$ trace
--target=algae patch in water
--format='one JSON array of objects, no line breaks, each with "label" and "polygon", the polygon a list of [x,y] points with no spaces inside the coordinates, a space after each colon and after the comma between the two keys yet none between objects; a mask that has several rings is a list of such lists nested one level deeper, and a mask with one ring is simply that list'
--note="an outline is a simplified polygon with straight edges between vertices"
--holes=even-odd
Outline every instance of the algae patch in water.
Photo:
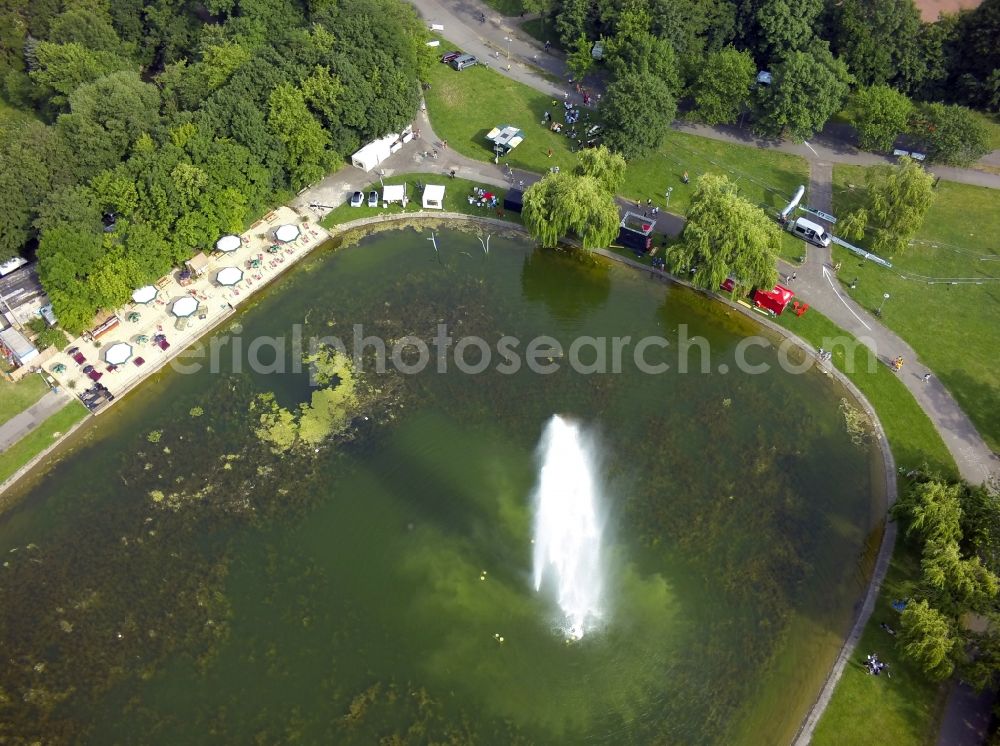
[{"label": "algae patch in water", "polygon": [[251,406],[252,410],[260,410],[259,425],[255,430],[256,435],[277,453],[283,453],[298,449],[315,448],[329,438],[342,434],[359,411],[362,401],[352,361],[346,354],[327,348],[320,348],[316,353],[304,356],[303,360],[312,367],[312,378],[321,387],[313,391],[310,401],[299,405],[297,413],[279,406],[272,393],[259,394]]}]

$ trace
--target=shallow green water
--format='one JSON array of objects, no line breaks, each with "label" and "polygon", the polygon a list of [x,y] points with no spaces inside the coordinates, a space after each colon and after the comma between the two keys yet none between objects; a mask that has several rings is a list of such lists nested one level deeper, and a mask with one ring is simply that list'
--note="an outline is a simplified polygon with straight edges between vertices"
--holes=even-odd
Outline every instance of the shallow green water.
[{"label": "shallow green water", "polygon": [[[671,340],[666,374],[636,372],[629,356],[620,374],[581,375],[563,363],[555,374],[440,373],[367,375],[381,393],[367,420],[359,417],[349,439],[315,453],[278,458],[254,437],[250,401],[268,390],[286,407],[309,399],[308,374],[267,375],[236,369],[228,351],[219,373],[163,374],[97,421],[89,440],[62,461],[0,525],[3,661],[0,665],[2,731],[95,743],[539,743],[773,743],[788,739],[812,701],[863,590],[866,552],[883,502],[874,446],[852,444],[839,409],[842,393],[822,375],[780,373],[774,349],[752,348],[746,358],[776,368],[764,376],[718,371],[754,326],[694,295],[615,266],[589,265],[494,235],[487,257],[474,235],[439,233],[439,255],[422,234],[404,231],[368,238],[359,246],[315,257],[238,318],[243,351],[260,335],[349,335],[353,324],[391,340],[411,333],[429,340],[442,321],[454,335],[530,338],[661,334]],[[531,591],[530,496],[535,475],[534,450],[547,419],[556,412],[576,417],[596,433],[603,447],[612,612],[603,631],[570,645],[557,633],[553,602]],[[711,373],[676,372],[676,337],[682,324],[711,343]],[[179,496],[176,511],[150,498],[154,490]]]}]

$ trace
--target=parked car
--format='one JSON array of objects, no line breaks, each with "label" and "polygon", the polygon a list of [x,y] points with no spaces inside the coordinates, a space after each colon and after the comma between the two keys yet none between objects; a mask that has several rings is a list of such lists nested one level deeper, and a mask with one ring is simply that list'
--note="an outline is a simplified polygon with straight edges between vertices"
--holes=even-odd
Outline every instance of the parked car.
[{"label": "parked car", "polygon": [[453,59],[449,63],[455,70],[460,71],[470,66],[476,65],[479,62],[475,56],[468,54],[463,54]]},{"label": "parked car", "polygon": [[360,191],[354,191],[350,201],[350,207],[361,207],[364,202],[364,194]]},{"label": "parked car", "polygon": [[368,207],[377,207],[379,202],[379,196],[377,190],[371,190],[368,196]]},{"label": "parked car", "polygon": [[449,63],[453,60],[462,55],[460,51],[455,50],[444,54],[441,58],[441,63]]}]

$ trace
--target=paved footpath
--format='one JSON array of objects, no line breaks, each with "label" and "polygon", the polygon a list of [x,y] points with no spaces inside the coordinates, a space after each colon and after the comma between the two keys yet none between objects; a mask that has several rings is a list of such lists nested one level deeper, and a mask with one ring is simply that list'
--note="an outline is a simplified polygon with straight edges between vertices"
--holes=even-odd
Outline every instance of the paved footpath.
[{"label": "paved footpath", "polygon": [[61,409],[72,397],[64,391],[58,393],[51,390],[45,394],[33,405],[0,425],[0,453],[5,451],[40,425],[49,417]]}]

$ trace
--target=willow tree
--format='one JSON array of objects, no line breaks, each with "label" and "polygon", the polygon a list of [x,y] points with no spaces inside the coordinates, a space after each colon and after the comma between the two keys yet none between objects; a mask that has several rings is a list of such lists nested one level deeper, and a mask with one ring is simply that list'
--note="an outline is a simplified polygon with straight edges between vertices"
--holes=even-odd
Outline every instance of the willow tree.
[{"label": "willow tree", "polygon": [[715,290],[729,277],[733,277],[737,288],[746,290],[752,287],[772,287],[778,278],[775,264],[781,241],[781,232],[773,220],[760,208],[738,195],[736,185],[725,176],[711,173],[699,177],[687,214],[687,220],[681,241],[667,256],[672,272],[686,276],[690,273],[695,285]]},{"label": "willow tree", "polygon": [[902,157],[898,165],[881,165],[870,168],[866,175],[866,186],[868,205],[847,215],[841,227],[842,234],[857,241],[862,237],[866,228],[874,227],[873,251],[894,255],[904,251],[910,240],[920,228],[933,199],[933,177],[917,162],[907,157]]},{"label": "willow tree", "polygon": [[563,236],[572,233],[586,250],[606,246],[617,236],[620,222],[619,212],[612,193],[601,180],[593,176],[555,173],[548,175],[531,186],[524,194],[522,217],[532,236],[544,246],[553,248]]}]

